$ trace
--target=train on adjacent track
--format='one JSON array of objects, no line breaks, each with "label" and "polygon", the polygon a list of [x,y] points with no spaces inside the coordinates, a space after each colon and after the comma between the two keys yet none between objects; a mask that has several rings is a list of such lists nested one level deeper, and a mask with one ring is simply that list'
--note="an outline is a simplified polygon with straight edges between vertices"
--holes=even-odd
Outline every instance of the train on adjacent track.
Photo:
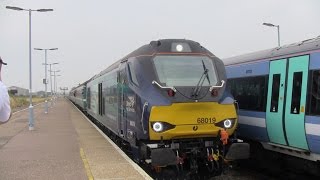
[{"label": "train on adjacent track", "polygon": [[180,174],[188,174],[205,170],[211,175],[221,174],[226,159],[232,160],[236,159],[247,158],[249,151],[249,145],[245,143],[237,143],[233,135],[237,127],[238,119],[233,97],[225,90],[227,78],[223,62],[209,51],[196,42],[182,39],[163,39],[165,40],[152,41],[119,60],[103,71],[71,90],[69,96],[70,100],[86,113],[91,119],[104,127],[108,135],[116,142],[128,148],[136,162],[150,165],[156,172],[160,172],[164,167],[176,167],[176,171]]},{"label": "train on adjacent track", "polygon": [[248,140],[261,143],[264,148],[273,151],[305,159],[310,162],[320,162],[320,35],[319,37],[288,45],[234,57],[223,60],[226,66],[227,77],[228,79],[227,89],[231,92],[238,104],[239,108],[239,126],[238,135]]}]

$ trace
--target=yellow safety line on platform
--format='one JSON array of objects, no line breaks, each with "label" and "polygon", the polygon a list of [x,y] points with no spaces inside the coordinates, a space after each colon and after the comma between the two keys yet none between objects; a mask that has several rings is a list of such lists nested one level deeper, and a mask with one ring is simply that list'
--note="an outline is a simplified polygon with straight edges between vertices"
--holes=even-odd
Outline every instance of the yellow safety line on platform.
[{"label": "yellow safety line on platform", "polygon": [[94,180],[94,178],[90,169],[90,167],[85,155],[83,148],[80,148],[80,153],[82,160],[83,161],[86,172],[88,179],[89,180]]}]

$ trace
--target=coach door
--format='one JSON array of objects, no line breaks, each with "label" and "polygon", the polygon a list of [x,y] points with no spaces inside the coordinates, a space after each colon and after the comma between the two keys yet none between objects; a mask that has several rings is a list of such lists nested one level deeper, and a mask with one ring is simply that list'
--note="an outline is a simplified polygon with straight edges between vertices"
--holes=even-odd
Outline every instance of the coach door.
[{"label": "coach door", "polygon": [[287,145],[285,136],[283,120],[284,113],[283,111],[285,92],[286,69],[287,59],[280,59],[282,60],[271,61],[270,66],[268,90],[268,94],[266,114],[266,118],[267,130],[270,141],[278,144]]},{"label": "coach door", "polygon": [[125,64],[121,63],[120,68],[118,74],[118,80],[119,78],[118,87],[118,107],[119,105],[118,112],[118,123],[119,135],[125,137],[126,129],[126,118],[125,99],[125,95],[126,79],[126,75]]},{"label": "coach door", "polygon": [[270,140],[272,142],[302,149],[308,149],[306,138],[305,125],[305,111],[307,87],[309,56],[301,56],[297,57],[278,60],[270,62],[269,85],[267,107],[266,111],[267,129]]},{"label": "coach door", "polygon": [[305,114],[306,100],[307,84],[308,76],[309,56],[302,56],[289,59],[288,80],[286,94],[287,94],[285,118],[285,129],[289,146],[291,146],[303,149],[308,149],[306,138],[305,125]]}]

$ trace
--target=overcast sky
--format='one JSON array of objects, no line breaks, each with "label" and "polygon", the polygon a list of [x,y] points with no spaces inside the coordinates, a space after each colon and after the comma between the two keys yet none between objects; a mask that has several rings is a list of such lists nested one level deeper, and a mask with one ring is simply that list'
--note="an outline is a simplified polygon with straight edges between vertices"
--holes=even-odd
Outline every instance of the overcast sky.
[{"label": "overcast sky", "polygon": [[[29,24],[27,11],[15,11],[6,9],[5,6],[15,6],[28,9],[53,8],[54,12],[32,12],[32,48],[60,48],[56,51],[48,51],[48,63],[59,62],[59,65],[54,66],[54,70],[61,70],[60,75],[57,79],[58,87],[66,87],[70,88],[85,81],[109,66],[114,62],[141,46],[155,40],[169,38],[183,38],[197,41],[220,58],[224,58],[270,48],[277,46],[277,29],[261,25],[265,22],[280,25],[281,44],[288,44],[320,36],[320,0],[314,0],[182,0],[64,0],[0,0],[0,57],[9,64],[3,68],[2,79],[7,86],[17,86],[29,89]],[[44,51],[32,51],[32,81],[33,91],[45,90],[42,82],[45,72],[43,64],[45,58]],[[50,83],[47,90],[50,91]]]}]

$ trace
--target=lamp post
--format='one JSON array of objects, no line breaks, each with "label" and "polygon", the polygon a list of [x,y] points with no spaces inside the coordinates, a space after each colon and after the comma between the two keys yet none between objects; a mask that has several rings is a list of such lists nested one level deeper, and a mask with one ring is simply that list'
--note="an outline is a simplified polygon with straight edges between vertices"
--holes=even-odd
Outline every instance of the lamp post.
[{"label": "lamp post", "polygon": [[55,82],[55,89],[56,95],[57,97],[58,86],[58,82],[57,77],[62,76],[57,74],[56,73]]},{"label": "lamp post", "polygon": [[28,11],[29,13],[29,99],[30,103],[29,110],[29,130],[34,130],[34,120],[33,113],[32,96],[32,74],[31,57],[31,21],[31,13],[32,11],[43,12],[53,11],[53,9],[38,9],[34,10],[30,9],[24,9],[19,7],[7,6],[5,7],[8,9],[20,11]]},{"label": "lamp post", "polygon": [[58,50],[58,48],[43,49],[41,48],[33,48],[36,50],[44,50],[45,52],[45,64],[44,62],[45,68],[45,78],[43,82],[45,85],[45,112],[47,115],[48,111],[48,107],[47,92],[47,81],[48,83],[47,78],[47,64],[48,66],[47,61],[47,50]]},{"label": "lamp post", "polygon": [[278,35],[278,47],[280,47],[280,26],[279,25],[275,25],[270,23],[263,23],[263,25],[271,27],[277,27]]},{"label": "lamp post", "polygon": [[51,68],[52,65],[60,64],[56,62],[54,63],[46,64],[49,65],[50,69],[49,67],[50,77],[50,81],[51,93],[51,97],[53,95],[52,84],[52,76],[51,72],[53,72]]},{"label": "lamp post", "polygon": [[[56,96],[56,75],[57,77],[56,72],[60,72],[60,70],[57,70],[53,71],[49,71],[54,73],[55,74],[51,76],[54,76],[54,93]],[[60,75],[59,74],[59,76],[60,76]]]}]

